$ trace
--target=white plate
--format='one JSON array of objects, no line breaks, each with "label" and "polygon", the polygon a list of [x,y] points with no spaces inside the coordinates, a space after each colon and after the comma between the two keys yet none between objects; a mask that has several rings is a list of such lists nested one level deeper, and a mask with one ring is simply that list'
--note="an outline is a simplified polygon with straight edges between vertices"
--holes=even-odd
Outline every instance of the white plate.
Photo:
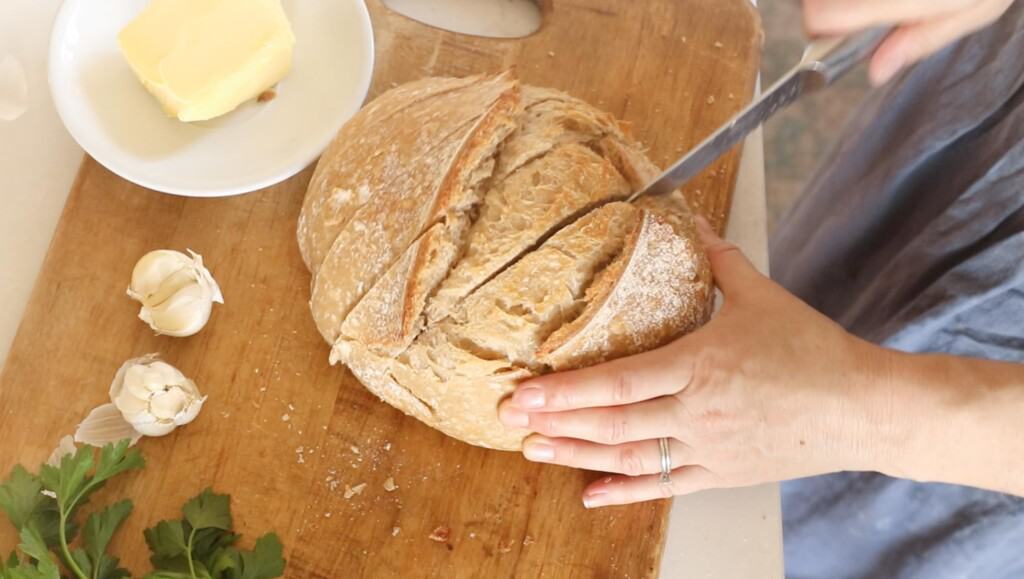
[{"label": "white plate", "polygon": [[296,38],[292,70],[278,85],[276,98],[266,103],[248,102],[223,117],[197,123],[183,123],[164,114],[155,99],[141,86],[117,47],[116,34],[143,9],[148,0],[65,0],[55,21],[50,45],[49,82],[57,111],[72,136],[93,158],[121,177],[150,189],[187,196],[209,197],[239,194],[273,185],[301,171],[319,155],[341,127],[361,106],[371,82],[374,50],[371,23],[363,0],[283,0]]}]

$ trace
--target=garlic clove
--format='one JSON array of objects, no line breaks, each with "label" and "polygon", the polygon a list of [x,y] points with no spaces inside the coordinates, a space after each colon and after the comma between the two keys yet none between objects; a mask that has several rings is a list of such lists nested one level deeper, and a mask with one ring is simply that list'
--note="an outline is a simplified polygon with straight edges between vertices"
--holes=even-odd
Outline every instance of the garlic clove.
[{"label": "garlic clove", "polygon": [[170,250],[156,250],[145,254],[136,264],[131,275],[131,284],[128,289],[128,296],[147,305],[161,301],[160,296],[162,288],[174,289],[191,282],[194,278],[189,272],[194,260],[181,252]]},{"label": "garlic clove", "polygon": [[209,271],[203,264],[202,256],[190,250],[188,255],[172,250],[156,250],[142,257],[133,269],[132,280],[127,292],[129,296],[142,303],[138,317],[159,334],[180,337],[193,335],[202,329],[209,320],[213,302],[224,303],[222,292]]},{"label": "garlic clove", "polygon": [[175,427],[189,423],[197,416],[206,398],[202,396],[195,384],[174,367],[158,359],[156,353],[127,361],[117,372],[109,390],[112,403],[130,426],[145,436],[162,436],[171,432]]},{"label": "garlic clove", "polygon": [[74,443],[74,438],[68,435],[61,438],[57,446],[52,452],[45,464],[55,467],[59,467],[60,463],[64,456],[75,453],[77,449]]},{"label": "garlic clove", "polygon": [[212,312],[213,297],[209,288],[194,284],[181,289],[157,306],[140,308],[139,318],[161,334],[176,337],[186,337],[198,333],[207,323]]},{"label": "garlic clove", "polygon": [[74,441],[92,446],[99,447],[125,439],[130,439],[133,446],[142,435],[123,417],[119,409],[111,402],[100,406],[91,411],[75,431]]},{"label": "garlic clove", "polygon": [[150,399],[149,404],[150,412],[156,417],[157,421],[173,421],[173,418],[185,409],[189,403],[188,396],[181,388],[173,387],[161,393],[155,393]]}]

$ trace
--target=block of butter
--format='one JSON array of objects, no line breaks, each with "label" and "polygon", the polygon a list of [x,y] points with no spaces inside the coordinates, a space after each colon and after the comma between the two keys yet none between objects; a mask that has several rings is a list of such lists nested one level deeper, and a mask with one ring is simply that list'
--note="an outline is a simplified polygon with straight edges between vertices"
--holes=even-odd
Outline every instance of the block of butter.
[{"label": "block of butter", "polygon": [[295,39],[289,22],[279,0],[152,0],[145,9],[119,33],[118,39],[121,51],[142,83],[159,101],[167,114],[186,122],[207,120],[230,112],[242,103],[257,96],[283,78],[290,68]]}]

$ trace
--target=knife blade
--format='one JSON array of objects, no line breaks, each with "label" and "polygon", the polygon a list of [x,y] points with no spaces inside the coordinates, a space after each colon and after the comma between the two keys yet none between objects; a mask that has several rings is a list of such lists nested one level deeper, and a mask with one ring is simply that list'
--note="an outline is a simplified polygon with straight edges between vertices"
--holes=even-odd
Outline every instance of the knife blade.
[{"label": "knife blade", "polygon": [[802,96],[816,92],[830,85],[843,76],[859,62],[871,55],[892,29],[880,26],[846,37],[818,39],[807,47],[800,62],[757,99],[645,187],[629,196],[626,202],[632,202],[644,195],[661,195],[674,191],[701,172],[769,118]]}]

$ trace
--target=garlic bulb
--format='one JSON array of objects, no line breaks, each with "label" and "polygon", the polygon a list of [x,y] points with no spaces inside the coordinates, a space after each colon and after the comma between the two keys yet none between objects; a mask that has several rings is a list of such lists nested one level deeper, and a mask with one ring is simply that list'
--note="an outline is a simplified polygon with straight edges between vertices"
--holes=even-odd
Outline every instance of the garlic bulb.
[{"label": "garlic bulb", "polygon": [[197,416],[206,398],[200,394],[195,384],[174,367],[158,359],[155,353],[127,362],[119,369],[110,388],[110,398],[123,417],[139,434],[147,436],[162,436],[171,432],[175,427],[189,423]]},{"label": "garlic bulb", "polygon": [[142,304],[138,317],[159,334],[180,337],[190,336],[200,331],[206,324],[210,316],[213,302],[224,304],[220,289],[210,273],[203,265],[201,256],[190,250],[188,255],[172,250],[157,250],[146,254],[137,263],[132,274],[131,284],[127,291],[128,295]]}]

